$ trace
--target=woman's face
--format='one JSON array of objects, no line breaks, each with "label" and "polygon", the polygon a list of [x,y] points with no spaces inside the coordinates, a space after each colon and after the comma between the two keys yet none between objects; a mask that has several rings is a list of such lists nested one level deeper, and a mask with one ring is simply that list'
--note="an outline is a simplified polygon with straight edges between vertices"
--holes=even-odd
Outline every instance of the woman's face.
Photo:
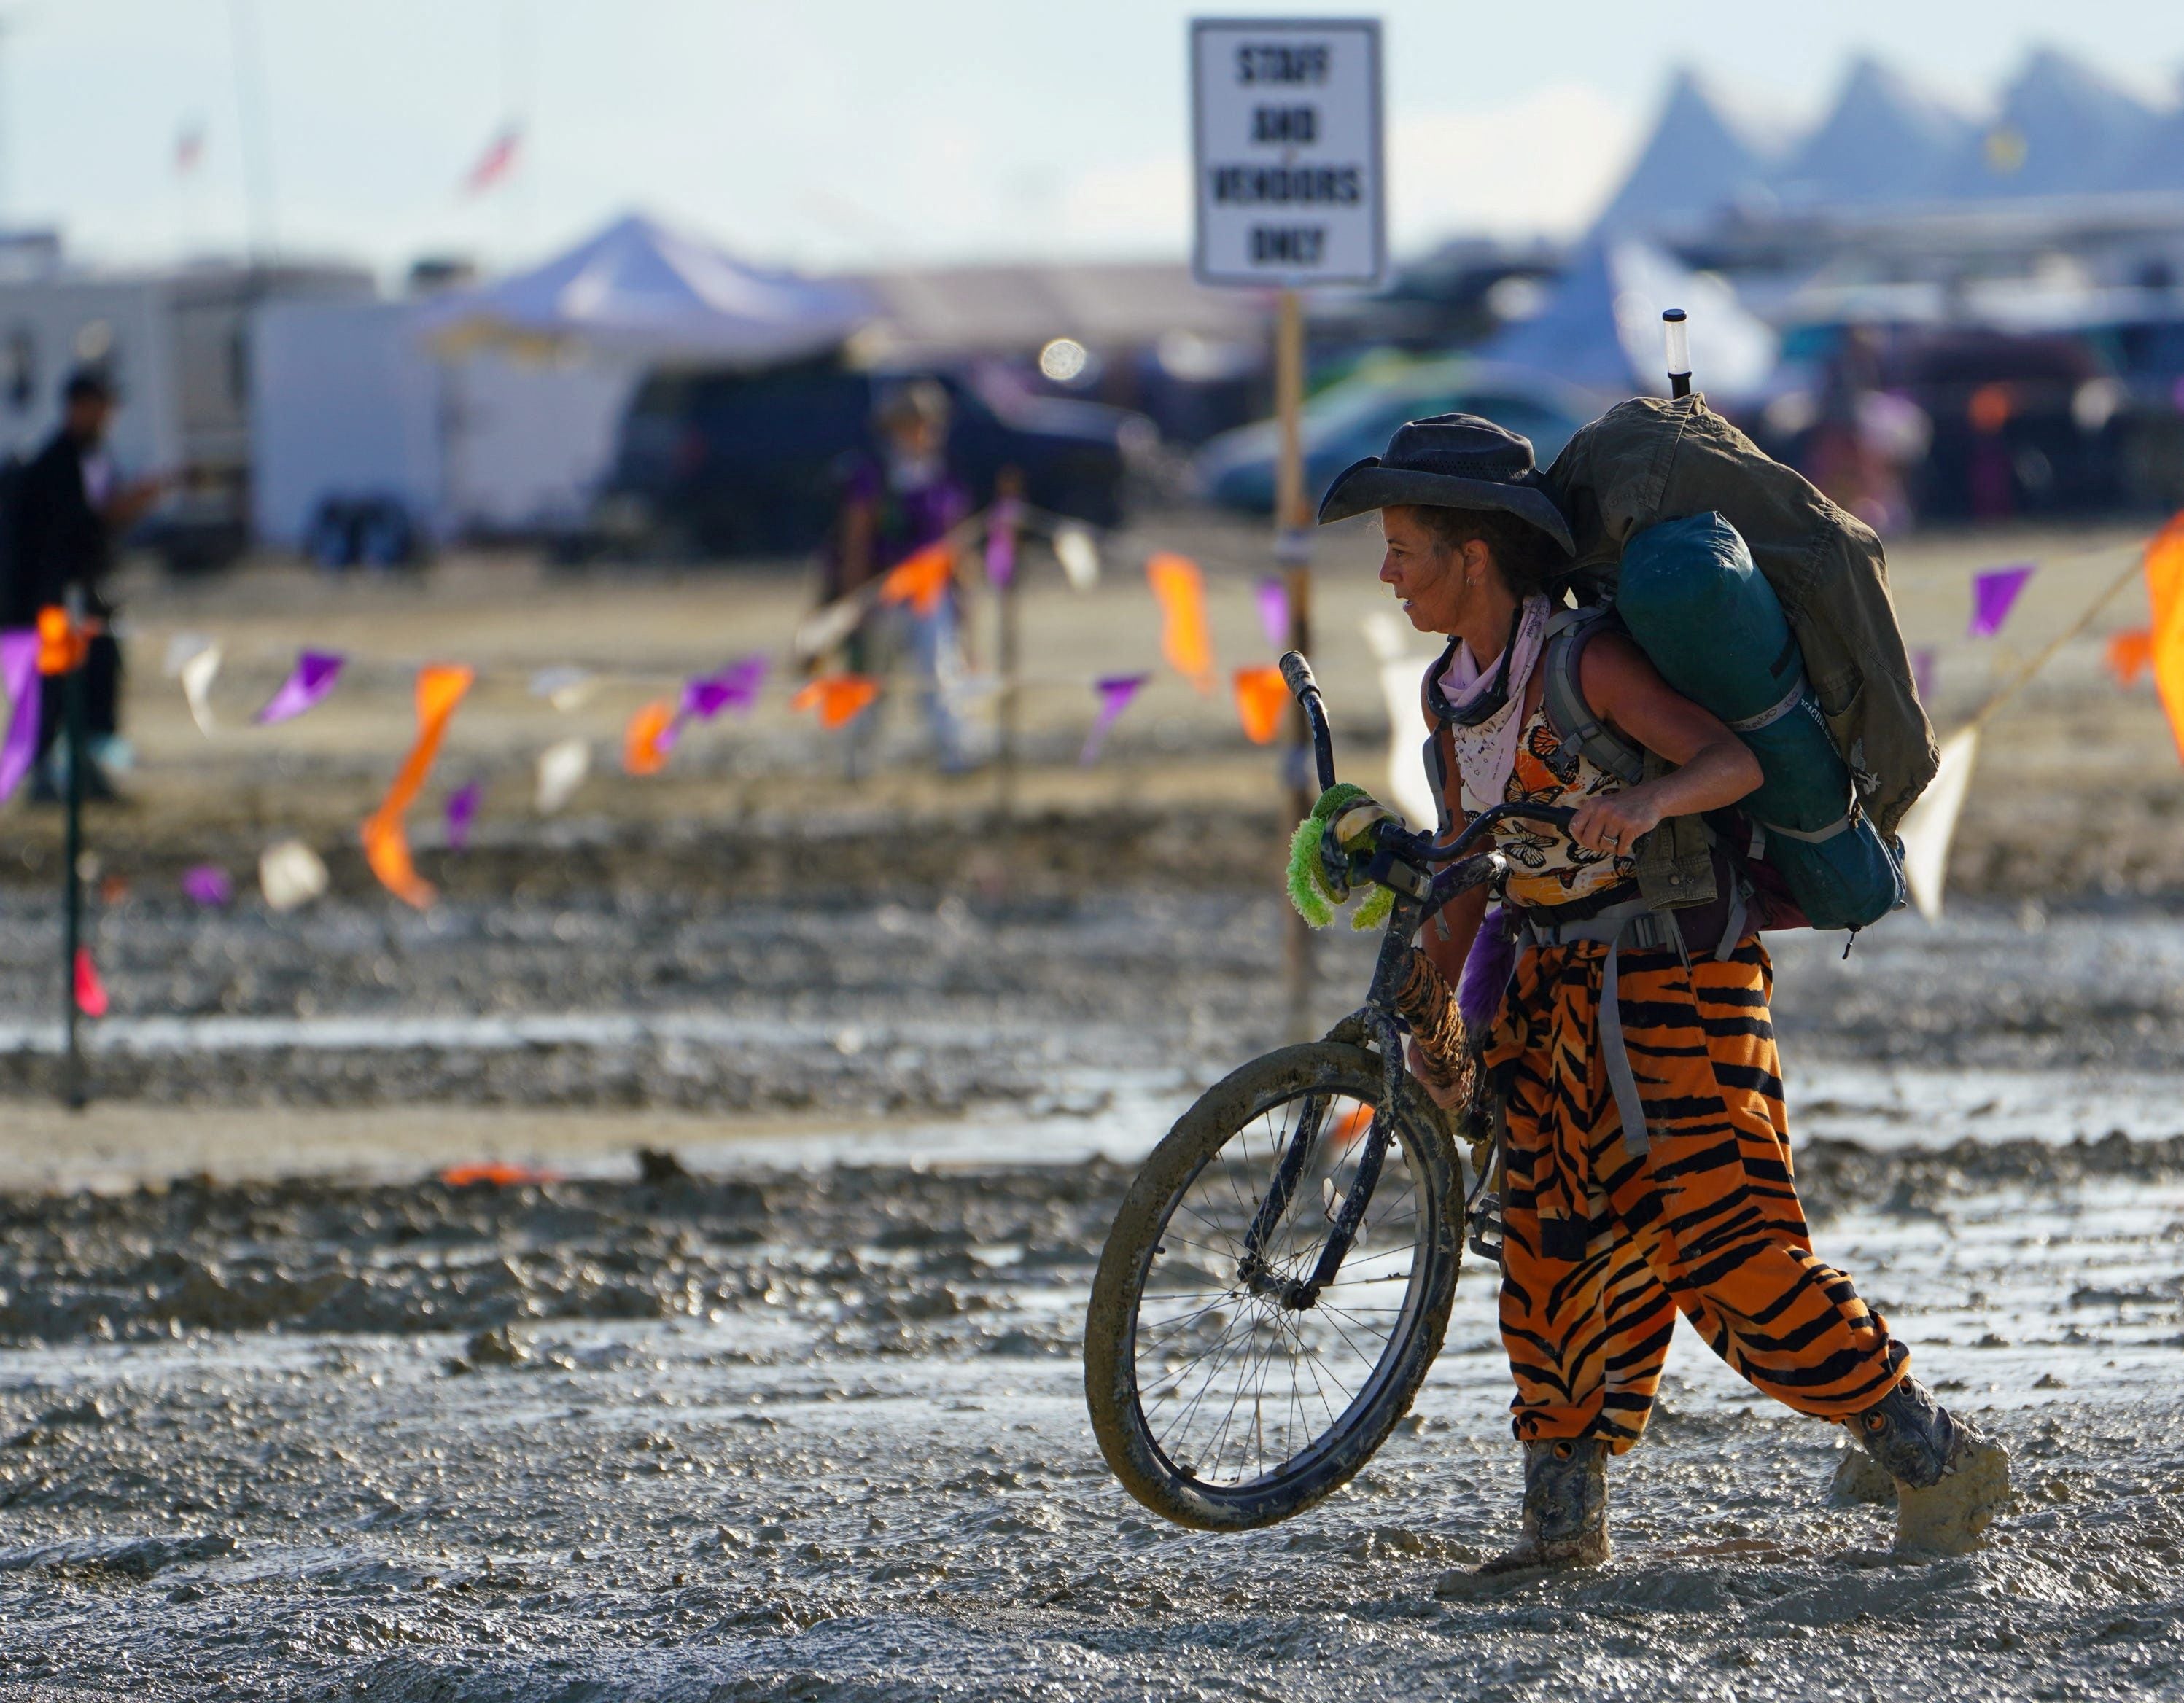
[{"label": "woman's face", "polygon": [[1476,540],[1453,546],[1445,544],[1423,522],[1418,509],[1400,505],[1380,510],[1386,548],[1378,577],[1391,587],[1415,630],[1445,634],[1456,632],[1481,593],[1481,587],[1492,571],[1487,547]]}]

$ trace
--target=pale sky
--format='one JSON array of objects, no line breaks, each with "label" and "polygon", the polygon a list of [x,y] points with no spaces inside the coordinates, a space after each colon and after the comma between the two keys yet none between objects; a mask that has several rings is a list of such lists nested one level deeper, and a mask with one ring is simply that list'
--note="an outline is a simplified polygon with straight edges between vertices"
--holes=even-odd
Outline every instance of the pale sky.
[{"label": "pale sky", "polygon": [[[494,263],[542,256],[632,207],[655,212],[755,259],[822,269],[911,260],[1100,256],[1182,258],[1188,244],[1184,6],[1153,0],[25,0],[11,6],[0,71],[0,219],[58,225],[79,256],[122,264],[240,248],[248,226],[244,129],[262,110],[264,203],[282,252],[359,259],[392,274],[420,252],[467,252]],[[2184,3],[2147,0],[1709,0],[1665,8],[1601,0],[1407,0],[1380,9],[1386,22],[1391,221],[1399,256],[1456,231],[1571,232],[1604,198],[1675,64],[1692,61],[1746,106],[1779,125],[1816,112],[1857,50],[1874,50],[1943,95],[1975,109],[2037,42],[2053,42],[2152,97],[2165,97],[2184,63]],[[518,171],[493,193],[465,200],[460,181],[511,112],[527,136]],[[205,136],[203,164],[187,178],[175,170],[176,136],[194,125]],[[1229,8],[1228,15],[1346,15],[1344,7]]]}]

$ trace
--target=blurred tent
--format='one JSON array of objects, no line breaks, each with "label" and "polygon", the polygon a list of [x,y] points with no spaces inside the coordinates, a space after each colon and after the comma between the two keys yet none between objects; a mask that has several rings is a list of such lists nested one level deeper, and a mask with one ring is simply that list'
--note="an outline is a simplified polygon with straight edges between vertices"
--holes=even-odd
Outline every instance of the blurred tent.
[{"label": "blurred tent", "polygon": [[1732,402],[1759,394],[1773,375],[1780,355],[1776,334],[1741,304],[1732,287],[1716,275],[1693,272],[1658,248],[1636,240],[1595,240],[1582,245],[1541,313],[1503,331],[1479,351],[1482,358],[1548,372],[1565,381],[1610,395],[1668,392],[1660,314],[1670,306],[1688,311],[1695,386],[1716,398]]},{"label": "blurred tent", "polygon": [[1853,64],[1827,117],[1801,146],[1777,180],[1777,190],[1786,205],[1867,205],[1926,201],[1944,194],[1975,133],[1971,121],[1922,92],[1899,74],[1871,57],[1862,57]]},{"label": "blurred tent", "polygon": [[1659,117],[1645,146],[1593,227],[1595,237],[1662,234],[1702,228],[1719,212],[1759,197],[1770,199],[1769,164],[1691,70],[1677,71]]},{"label": "blurred tent", "polygon": [[253,436],[260,476],[253,496],[255,531],[270,543],[299,543],[327,503],[390,499],[431,537],[547,532],[581,523],[610,465],[629,399],[647,372],[666,365],[765,367],[807,358],[840,344],[871,313],[861,289],[752,268],[699,240],[632,214],[541,265],[482,287],[397,303],[287,307],[259,317],[254,336]]},{"label": "blurred tent", "polygon": [[2037,50],[2005,92],[1996,121],[1970,141],[1961,159],[1953,185],[1958,192],[1969,197],[2060,196],[2090,193],[2120,187],[2156,138],[2160,116],[2132,95],[2086,64],[2051,48]]},{"label": "blurred tent", "polygon": [[538,267],[435,303],[422,321],[443,355],[460,355],[481,346],[548,356],[576,353],[646,363],[770,365],[817,353],[840,342],[872,313],[868,297],[855,287],[753,268],[709,244],[632,214]]}]

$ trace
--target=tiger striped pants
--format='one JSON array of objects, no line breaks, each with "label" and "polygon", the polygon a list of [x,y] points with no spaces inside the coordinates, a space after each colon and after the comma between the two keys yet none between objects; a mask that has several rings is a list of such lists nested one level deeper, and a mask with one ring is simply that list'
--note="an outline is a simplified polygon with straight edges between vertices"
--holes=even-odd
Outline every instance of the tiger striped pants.
[{"label": "tiger striped pants", "polygon": [[1843,1274],[1815,1258],[1795,1187],[1769,1006],[1772,966],[1756,934],[1747,934],[1727,960],[1624,947],[1618,967],[1618,1006],[1628,1054],[1645,1105],[1651,1152],[1629,1154],[1596,1039],[1606,947],[1592,941],[1540,947],[1521,953],[1485,1059],[1503,1088],[1507,1126],[1501,1331],[1516,1384],[1514,1431],[1520,1439],[1602,1437],[1619,1454],[1639,1441],[1653,1402],[1679,1308],[1722,1360],[1758,1389],[1804,1414],[1841,1421],[1875,1404],[1905,1375],[1909,1357]]}]

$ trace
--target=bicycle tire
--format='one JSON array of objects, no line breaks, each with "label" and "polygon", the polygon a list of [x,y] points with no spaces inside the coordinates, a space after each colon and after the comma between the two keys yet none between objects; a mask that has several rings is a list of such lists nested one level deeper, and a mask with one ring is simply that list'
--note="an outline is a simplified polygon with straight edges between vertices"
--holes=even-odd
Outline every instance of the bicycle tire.
[{"label": "bicycle tire", "polygon": [[1208,1165],[1268,1110],[1316,1092],[1379,1106],[1384,1085],[1379,1057],[1358,1046],[1324,1040],[1279,1049],[1244,1066],[1201,1095],[1150,1155],[1128,1193],[1104,1247],[1086,1318],[1085,1368],[1087,1403],[1100,1450],[1119,1482],[1139,1502],[1178,1524],[1201,1530],[1245,1530],[1279,1522],[1315,1505],[1348,1482],[1372,1457],[1409,1408],[1445,1338],[1463,1244],[1465,1208],[1461,1166],[1445,1123],[1423,1093],[1405,1077],[1392,1142],[1414,1172],[1419,1205],[1401,1311],[1368,1379],[1325,1432],[1256,1480],[1231,1486],[1208,1483],[1171,1458],[1150,1429],[1140,1399],[1138,1325],[1149,1274],[1179,1204]]}]

